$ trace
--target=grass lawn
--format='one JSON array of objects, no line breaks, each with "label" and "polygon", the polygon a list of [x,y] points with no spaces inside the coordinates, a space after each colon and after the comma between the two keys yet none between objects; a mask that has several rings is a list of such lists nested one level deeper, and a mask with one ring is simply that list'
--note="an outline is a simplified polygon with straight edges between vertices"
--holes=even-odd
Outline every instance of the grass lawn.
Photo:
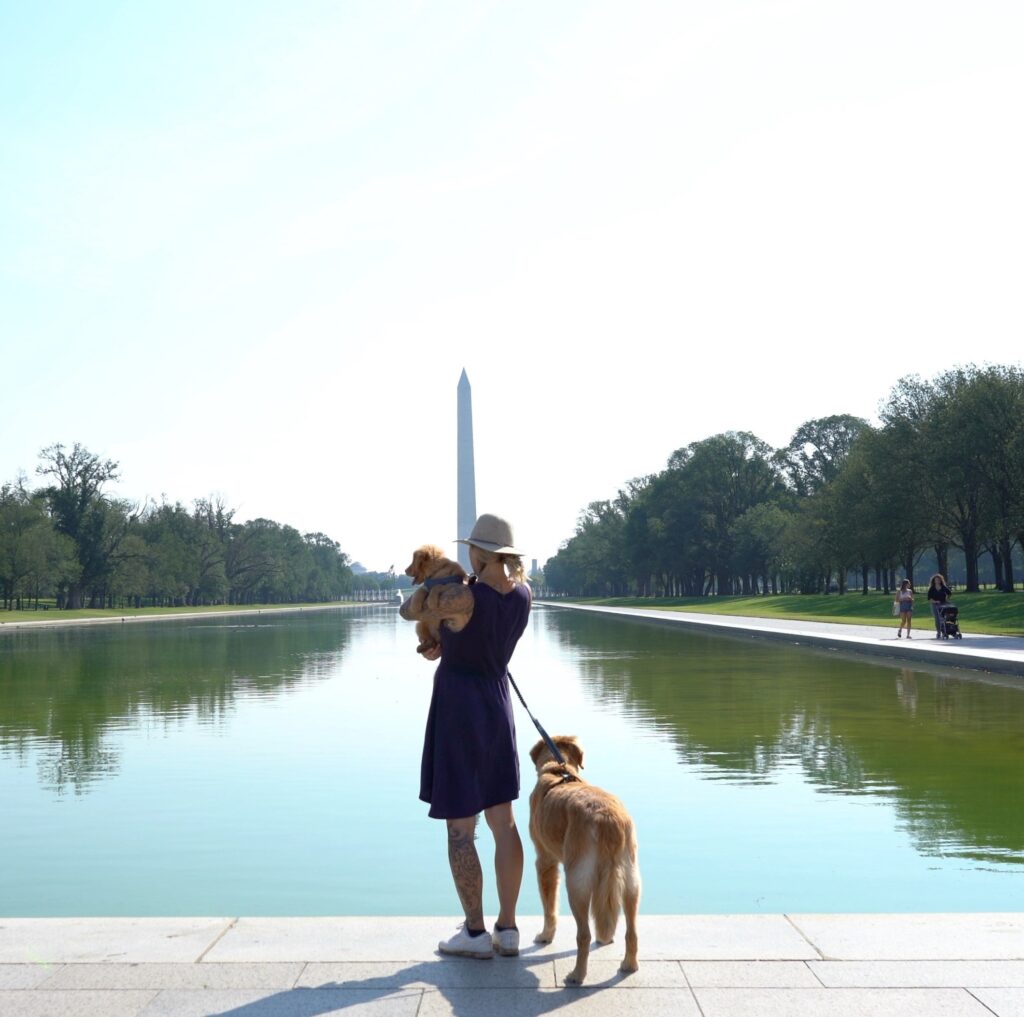
[{"label": "grass lawn", "polygon": [[[892,594],[851,592],[844,595],[783,595],[759,597],[661,598],[573,598],[571,602],[637,608],[844,623],[884,625],[896,623],[891,614]],[[976,594],[956,594],[954,600],[960,608],[960,624],[964,632],[1024,636],[1024,591],[1011,594],[984,591]],[[339,607],[343,603],[293,605],[223,605],[199,607],[58,611],[54,608],[46,610],[0,611],[0,628],[4,623],[31,621],[67,621],[90,618],[153,617],[178,614],[238,612],[307,607]],[[916,593],[915,627],[930,628],[933,624],[923,588]]]},{"label": "grass lawn", "polygon": [[86,619],[134,617],[138,616],[151,617],[204,613],[215,614],[227,612],[242,612],[320,607],[339,607],[352,602],[339,602],[327,604],[289,604],[223,605],[192,607],[101,609],[87,609],[60,611],[53,607],[43,610],[0,611],[0,625],[13,622],[29,622],[36,621],[59,622]]},{"label": "grass lawn", "polygon": [[[779,618],[854,624],[897,624],[891,613],[892,594],[851,592],[844,595],[783,595],[752,597],[666,598],[572,598],[574,603],[692,612],[699,612],[754,617]],[[960,609],[960,627],[966,633],[1024,635],[1024,593],[1019,592],[1011,594],[985,591],[974,594],[959,593],[952,598]],[[933,625],[925,587],[915,593],[915,627],[931,629]]]}]

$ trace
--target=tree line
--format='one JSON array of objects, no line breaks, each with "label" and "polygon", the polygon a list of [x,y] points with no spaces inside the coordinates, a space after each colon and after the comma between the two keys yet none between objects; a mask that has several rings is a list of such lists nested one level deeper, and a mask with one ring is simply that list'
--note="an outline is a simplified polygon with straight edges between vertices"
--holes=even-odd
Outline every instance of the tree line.
[{"label": "tree line", "polygon": [[915,567],[929,551],[943,574],[948,576],[951,548],[963,553],[967,593],[979,590],[979,559],[989,555],[997,589],[1015,589],[1014,555],[1024,544],[1024,372],[1017,366],[969,366],[950,369],[928,382],[915,375],[901,379],[881,406],[879,427],[852,415],[835,415],[803,423],[785,448],[774,449],[750,432],[724,432],[675,450],[661,472],[629,481],[614,499],[590,503],[579,515],[576,532],[544,566],[544,584],[549,593],[585,596],[691,596],[846,591],[849,576],[859,576],[865,594],[873,574],[876,588],[889,590],[897,572],[913,581]]},{"label": "tree line", "polygon": [[354,579],[349,559],[336,542],[320,532],[301,534],[293,527],[262,518],[239,523],[220,499],[196,499],[189,508],[179,503],[137,504],[110,496],[104,489],[119,478],[119,463],[103,459],[76,443],[70,451],[58,443],[42,450],[36,472],[44,484],[31,490],[25,475],[0,486],[0,599],[5,610],[55,601],[58,609],[268,603],[329,602],[351,595]]}]

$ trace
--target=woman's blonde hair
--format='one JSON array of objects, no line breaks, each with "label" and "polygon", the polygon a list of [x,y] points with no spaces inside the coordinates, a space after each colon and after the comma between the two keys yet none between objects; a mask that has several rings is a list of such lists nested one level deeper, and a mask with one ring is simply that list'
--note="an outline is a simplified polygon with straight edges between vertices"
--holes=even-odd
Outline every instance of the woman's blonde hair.
[{"label": "woman's blonde hair", "polygon": [[472,545],[474,550],[486,564],[497,561],[504,565],[510,578],[515,582],[524,584],[528,583],[527,577],[523,563],[522,556],[505,553],[497,553],[487,550],[476,545]]}]

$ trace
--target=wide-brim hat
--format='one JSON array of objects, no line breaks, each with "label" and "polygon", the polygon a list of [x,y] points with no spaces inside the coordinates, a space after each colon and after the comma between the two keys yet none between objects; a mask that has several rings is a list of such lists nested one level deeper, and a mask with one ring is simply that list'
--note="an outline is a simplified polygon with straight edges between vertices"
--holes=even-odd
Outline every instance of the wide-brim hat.
[{"label": "wide-brim hat", "polygon": [[505,519],[492,514],[482,514],[477,519],[469,536],[465,538],[458,538],[456,542],[476,546],[484,550],[500,554],[522,555],[521,551],[514,546],[514,538],[512,524]]}]

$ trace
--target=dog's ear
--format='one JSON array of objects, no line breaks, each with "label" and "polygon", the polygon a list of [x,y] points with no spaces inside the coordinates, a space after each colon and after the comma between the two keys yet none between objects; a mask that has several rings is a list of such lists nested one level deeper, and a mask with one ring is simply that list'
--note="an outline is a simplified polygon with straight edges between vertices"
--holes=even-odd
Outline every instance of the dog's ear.
[{"label": "dog's ear", "polygon": [[417,583],[422,582],[426,575],[426,570],[430,560],[439,557],[441,553],[440,549],[434,545],[421,545],[414,551],[412,562],[406,574],[410,575]]},{"label": "dog's ear", "polygon": [[541,753],[546,747],[544,740],[540,739],[530,751],[530,757],[535,766],[536,766]]},{"label": "dog's ear", "polygon": [[573,768],[578,769],[583,769],[583,750],[575,736],[557,736],[554,740],[556,745]]}]

